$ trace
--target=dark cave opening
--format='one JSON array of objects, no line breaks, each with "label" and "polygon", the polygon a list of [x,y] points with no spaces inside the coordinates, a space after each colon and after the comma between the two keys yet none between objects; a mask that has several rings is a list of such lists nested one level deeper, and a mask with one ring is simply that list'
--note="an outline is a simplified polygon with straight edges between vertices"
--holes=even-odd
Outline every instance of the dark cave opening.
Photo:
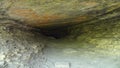
[{"label": "dark cave opening", "polygon": [[46,36],[50,36],[55,38],[58,39],[66,37],[70,34],[70,29],[69,31],[68,27],[57,27],[55,28],[44,28],[40,29],[40,31],[39,32],[44,35]]}]

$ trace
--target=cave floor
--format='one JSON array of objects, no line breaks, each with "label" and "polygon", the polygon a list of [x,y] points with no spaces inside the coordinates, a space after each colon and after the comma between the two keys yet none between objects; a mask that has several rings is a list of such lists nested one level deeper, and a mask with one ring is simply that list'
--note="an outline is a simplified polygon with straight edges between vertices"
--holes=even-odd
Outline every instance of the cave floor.
[{"label": "cave floor", "polygon": [[47,42],[46,48],[44,50],[44,54],[46,58],[47,59],[46,64],[48,67],[49,68],[120,68],[120,49],[120,22],[116,21],[118,22],[110,23],[109,21],[109,24],[105,22],[103,22],[99,24],[92,24],[82,28],[82,30],[79,30],[83,32],[83,33],[79,35],[79,36],[74,39],[70,38],[66,39],[52,39]]}]

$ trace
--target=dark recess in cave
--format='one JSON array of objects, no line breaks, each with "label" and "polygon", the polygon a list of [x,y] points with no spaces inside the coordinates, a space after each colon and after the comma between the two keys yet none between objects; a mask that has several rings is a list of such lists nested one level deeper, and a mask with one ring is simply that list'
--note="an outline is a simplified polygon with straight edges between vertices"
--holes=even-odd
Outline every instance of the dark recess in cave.
[{"label": "dark recess in cave", "polygon": [[69,27],[65,26],[60,27],[62,26],[58,27],[54,27],[44,28],[35,28],[30,31],[35,32],[37,32],[45,36],[57,38],[56,39],[66,38],[65,37],[69,36],[71,31]]},{"label": "dark recess in cave", "polygon": [[58,39],[63,38],[69,35],[70,33],[69,29],[66,27],[57,27],[55,28],[44,28],[39,30],[40,33],[46,36],[50,36],[55,38]]}]

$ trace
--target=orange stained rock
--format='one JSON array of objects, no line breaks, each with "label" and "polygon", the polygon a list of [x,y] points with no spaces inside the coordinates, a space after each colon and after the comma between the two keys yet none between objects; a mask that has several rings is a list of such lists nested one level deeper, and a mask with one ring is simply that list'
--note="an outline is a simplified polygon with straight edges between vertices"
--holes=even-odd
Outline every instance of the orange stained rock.
[{"label": "orange stained rock", "polygon": [[[28,23],[26,24],[34,25],[32,26],[39,25],[44,24],[42,25],[46,24],[50,24],[48,23],[59,19],[64,18],[64,16],[60,15],[56,15],[48,14],[40,15],[38,14],[34,11],[30,9],[14,9],[10,10],[9,14],[13,16],[11,17],[20,17],[18,18],[22,19]],[[33,23],[33,21],[34,21],[34,22]]]},{"label": "orange stained rock", "polygon": [[86,15],[82,15],[84,16],[80,16],[75,19],[74,22],[78,22],[78,23],[89,19],[90,17]]}]

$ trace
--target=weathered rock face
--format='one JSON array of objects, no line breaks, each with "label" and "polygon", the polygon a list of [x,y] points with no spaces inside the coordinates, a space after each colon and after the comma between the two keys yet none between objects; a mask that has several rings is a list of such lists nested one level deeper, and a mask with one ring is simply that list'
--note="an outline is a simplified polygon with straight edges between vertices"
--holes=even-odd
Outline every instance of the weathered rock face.
[{"label": "weathered rock face", "polygon": [[[119,6],[120,1],[118,0],[86,0],[0,0],[0,68],[62,68],[60,67],[81,68],[120,68],[120,36],[120,4]],[[61,25],[61,26],[66,25],[76,24],[79,23],[81,24],[73,26],[69,28],[68,29],[70,35],[64,38],[58,39],[56,39],[52,37],[44,36],[39,33],[39,28],[37,33],[35,29],[35,31],[33,31],[28,29],[24,30],[24,28],[29,28],[25,26],[23,26],[24,25],[28,25],[34,27],[46,27],[53,26],[53,27]],[[55,33],[54,31],[48,30],[48,32],[61,34],[60,33],[60,32],[64,34],[68,32],[66,31],[62,32],[55,28]],[[22,26],[21,27],[20,24],[24,24]],[[65,28],[59,28],[60,30]]]},{"label": "weathered rock face", "polygon": [[[46,60],[44,56],[43,55],[43,51],[45,42],[44,42],[43,38],[40,34],[36,34],[32,32],[28,31],[28,32],[23,30],[15,29],[10,27],[10,23],[14,22],[13,21],[7,20],[0,20],[0,68],[44,68],[45,62]],[[40,35],[41,37],[41,38],[39,37]],[[39,64],[36,64],[37,63]]]},{"label": "weathered rock face", "polygon": [[35,27],[39,27],[52,26],[59,26],[75,24],[82,23],[82,22],[90,20],[100,16],[106,14],[115,10],[115,9],[119,9],[120,5],[120,1],[118,0],[105,0],[107,1],[101,0],[7,0],[3,2],[3,7],[8,8],[8,11],[6,12],[8,15],[10,19],[18,20],[19,21],[23,24]]}]

